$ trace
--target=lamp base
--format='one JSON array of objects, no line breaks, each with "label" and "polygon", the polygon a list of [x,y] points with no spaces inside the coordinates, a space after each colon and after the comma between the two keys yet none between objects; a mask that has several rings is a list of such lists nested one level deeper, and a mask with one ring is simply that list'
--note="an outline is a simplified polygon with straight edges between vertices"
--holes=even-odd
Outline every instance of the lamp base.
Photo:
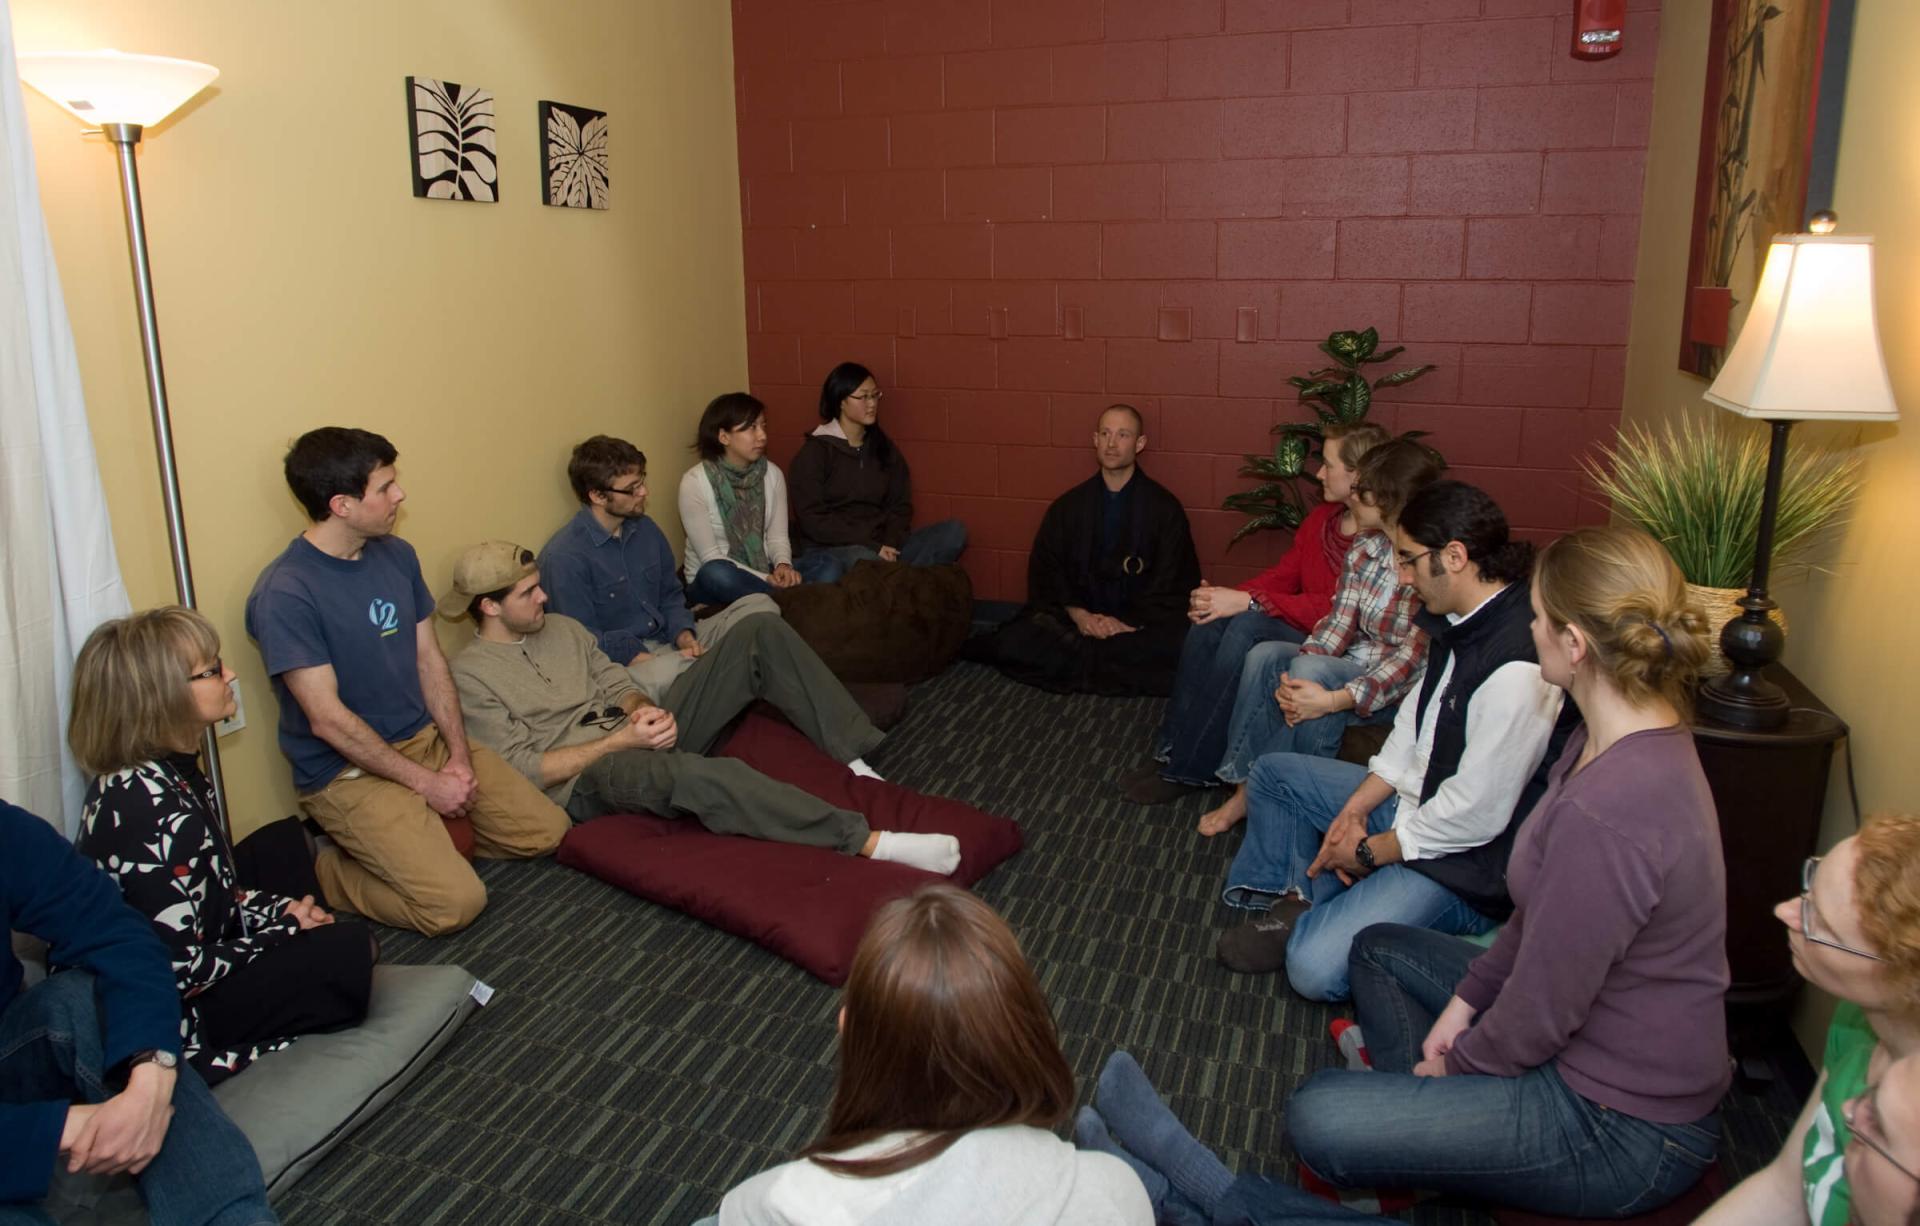
[{"label": "lamp base", "polygon": [[1721,650],[1733,668],[1727,676],[1712,679],[1701,686],[1696,704],[1699,716],[1734,727],[1754,729],[1777,728],[1786,722],[1790,706],[1784,691],[1761,675],[1765,667],[1780,658],[1785,633],[1770,615],[1777,606],[1759,586],[1738,602],[1744,613],[1726,623],[1720,634]]}]

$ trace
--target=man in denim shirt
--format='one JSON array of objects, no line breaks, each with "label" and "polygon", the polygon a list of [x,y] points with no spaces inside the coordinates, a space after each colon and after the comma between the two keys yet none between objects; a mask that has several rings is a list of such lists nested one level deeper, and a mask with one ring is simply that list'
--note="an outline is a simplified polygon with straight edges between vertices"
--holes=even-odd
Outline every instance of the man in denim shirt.
[{"label": "man in denim shirt", "polygon": [[779,613],[778,606],[764,593],[743,597],[696,628],[665,534],[646,515],[646,457],[630,442],[598,434],[575,447],[568,468],[569,481],[583,508],[547,542],[538,559],[551,609],[579,621],[592,633],[601,652],[626,667],[637,687],[656,705],[662,702],[671,683],[743,617]]}]

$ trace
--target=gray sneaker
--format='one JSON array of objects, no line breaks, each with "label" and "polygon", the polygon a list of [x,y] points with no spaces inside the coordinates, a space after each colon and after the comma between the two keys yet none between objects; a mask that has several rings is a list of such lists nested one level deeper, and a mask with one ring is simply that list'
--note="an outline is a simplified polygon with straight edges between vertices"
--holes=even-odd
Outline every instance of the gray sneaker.
[{"label": "gray sneaker", "polygon": [[1284,967],[1288,942],[1295,924],[1310,905],[1299,895],[1288,893],[1275,900],[1266,913],[1222,933],[1217,944],[1217,957],[1232,971],[1249,974],[1266,974],[1278,971]]}]

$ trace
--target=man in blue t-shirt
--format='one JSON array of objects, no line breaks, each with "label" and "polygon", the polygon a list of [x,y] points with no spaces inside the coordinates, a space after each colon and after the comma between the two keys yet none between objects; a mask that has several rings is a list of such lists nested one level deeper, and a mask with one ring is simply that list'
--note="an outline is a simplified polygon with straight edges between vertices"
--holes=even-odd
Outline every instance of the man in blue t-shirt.
[{"label": "man in blue t-shirt", "polygon": [[662,705],[673,682],[742,619],[762,615],[779,616],[779,607],[764,593],[747,594],[696,625],[665,535],[645,514],[648,493],[645,456],[629,441],[598,435],[579,443],[569,460],[568,479],[583,508],[546,543],[538,559],[552,611],[566,614],[589,629],[602,653],[625,667],[634,683],[654,705]]},{"label": "man in blue t-shirt", "polygon": [[411,546],[391,534],[405,493],[397,483],[395,448],[377,433],[327,426],[298,438],[285,459],[285,479],[314,522],[262,572],[246,605],[246,627],[260,648],[279,703],[279,742],[292,768],[301,804],[335,843],[316,858],[316,873],[329,900],[375,920],[433,935],[464,928],[485,907],[486,890],[455,845],[445,823],[463,817],[472,823],[474,854],[492,858],[528,858],[550,854],[570,826],[566,814],[519,773],[485,748],[469,746],[452,678],[433,629],[434,604]]}]

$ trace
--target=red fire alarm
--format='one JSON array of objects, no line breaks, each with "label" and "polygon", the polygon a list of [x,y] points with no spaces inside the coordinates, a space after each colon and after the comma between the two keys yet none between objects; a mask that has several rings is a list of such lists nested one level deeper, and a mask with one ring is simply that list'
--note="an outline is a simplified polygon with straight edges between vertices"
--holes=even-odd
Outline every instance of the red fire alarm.
[{"label": "red fire alarm", "polygon": [[1573,27],[1571,55],[1576,58],[1595,60],[1612,57],[1621,51],[1627,0],[1576,0]]}]

